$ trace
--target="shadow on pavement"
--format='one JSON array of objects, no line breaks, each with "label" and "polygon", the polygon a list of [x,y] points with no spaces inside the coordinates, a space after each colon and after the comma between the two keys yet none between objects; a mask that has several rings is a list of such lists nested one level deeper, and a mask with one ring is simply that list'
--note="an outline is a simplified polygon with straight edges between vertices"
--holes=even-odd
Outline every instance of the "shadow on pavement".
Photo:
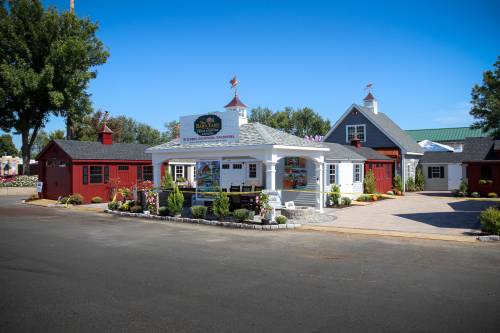
[{"label": "shadow on pavement", "polygon": [[394,214],[397,216],[430,225],[441,228],[448,228],[471,229],[478,229],[480,225],[477,212],[457,211],[455,212],[442,212],[422,213],[400,214]]}]

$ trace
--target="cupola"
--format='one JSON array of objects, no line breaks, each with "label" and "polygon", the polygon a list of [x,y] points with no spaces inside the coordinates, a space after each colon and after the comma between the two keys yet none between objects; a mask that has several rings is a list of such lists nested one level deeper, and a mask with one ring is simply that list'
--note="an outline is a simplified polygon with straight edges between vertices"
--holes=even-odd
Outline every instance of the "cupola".
[{"label": "cupola", "polygon": [[107,122],[108,112],[106,112],[104,116],[104,119],[103,124],[98,134],[99,141],[103,144],[107,145],[111,145],[113,144],[113,140],[112,135],[113,137],[113,131],[107,126]]},{"label": "cupola", "polygon": [[369,89],[367,96],[363,99],[365,107],[375,114],[378,114],[378,103],[374,96],[373,95],[370,90],[372,85],[370,83],[368,86],[367,84],[367,89]]}]

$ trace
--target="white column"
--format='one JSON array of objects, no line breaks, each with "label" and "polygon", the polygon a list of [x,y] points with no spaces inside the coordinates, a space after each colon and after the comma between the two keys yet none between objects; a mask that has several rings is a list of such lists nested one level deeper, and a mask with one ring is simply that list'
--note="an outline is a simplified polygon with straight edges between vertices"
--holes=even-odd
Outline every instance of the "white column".
[{"label": "white column", "polygon": [[156,187],[160,187],[161,183],[161,169],[162,163],[154,163],[153,166],[153,178],[154,186]]},{"label": "white column", "polygon": [[316,171],[316,175],[319,181],[319,185],[318,188],[320,193],[317,193],[317,198],[316,200],[317,204],[316,208],[319,212],[323,212],[324,204],[324,193],[323,195],[324,189],[324,175],[323,162],[321,162],[315,161]]},{"label": "white column", "polygon": [[266,167],[266,189],[269,190],[276,190],[276,162],[270,161],[264,161],[264,163]]}]

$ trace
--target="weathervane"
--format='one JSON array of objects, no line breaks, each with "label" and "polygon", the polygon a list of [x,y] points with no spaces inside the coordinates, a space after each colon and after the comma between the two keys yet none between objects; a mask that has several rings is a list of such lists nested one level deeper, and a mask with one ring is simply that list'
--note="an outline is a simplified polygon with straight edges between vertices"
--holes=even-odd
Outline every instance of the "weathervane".
[{"label": "weathervane", "polygon": [[239,83],[239,81],[237,79],[236,74],[229,82],[231,85],[231,89],[234,89],[235,93],[236,96],[237,94],[237,86]]},{"label": "weathervane", "polygon": [[371,89],[373,85],[372,83],[368,83],[365,88],[365,90],[368,90],[368,92],[371,92]]}]

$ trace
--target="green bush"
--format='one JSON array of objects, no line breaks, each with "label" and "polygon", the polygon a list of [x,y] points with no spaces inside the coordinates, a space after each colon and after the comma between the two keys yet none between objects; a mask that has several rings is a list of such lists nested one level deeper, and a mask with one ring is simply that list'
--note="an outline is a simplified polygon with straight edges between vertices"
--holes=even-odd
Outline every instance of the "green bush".
[{"label": "green bush", "polygon": [[500,235],[500,210],[494,207],[491,207],[481,212],[480,217],[479,217],[482,228],[483,231],[491,234]]},{"label": "green bush", "polygon": [[334,184],[331,187],[331,189],[329,195],[329,201],[330,201],[332,206],[336,206],[340,204],[340,197],[341,199],[340,189],[338,185]]},{"label": "green bush", "polygon": [[77,205],[81,205],[83,203],[84,199],[84,197],[80,194],[76,193],[68,197],[67,202],[69,204]]},{"label": "green bush", "polygon": [[467,195],[468,189],[468,185],[466,181],[464,180],[463,180],[460,185],[459,188],[459,192],[463,193],[465,197],[466,193]]},{"label": "green bush", "polygon": [[350,206],[352,202],[351,198],[347,197],[342,197],[341,200],[341,204],[344,206]]},{"label": "green bush", "polygon": [[286,216],[280,215],[276,217],[276,222],[279,224],[286,224],[288,220],[288,218]]},{"label": "green bush", "polygon": [[397,191],[402,192],[403,190],[403,186],[402,179],[400,175],[395,175],[393,179],[393,186]]},{"label": "green bush", "polygon": [[121,204],[121,207],[120,205],[119,210],[124,211],[129,211],[131,207],[132,206],[133,206],[132,202],[128,200]]},{"label": "green bush", "polygon": [[389,195],[394,195],[394,192],[392,191],[387,191],[386,194]]},{"label": "green bush", "polygon": [[477,192],[472,192],[471,195],[471,197],[478,198],[480,197],[479,193]]},{"label": "green bush", "polygon": [[415,181],[414,181],[413,177],[409,177],[406,183],[406,190],[410,192],[414,192],[416,189]]},{"label": "green bush", "polygon": [[164,191],[172,189],[174,184],[172,177],[170,174],[171,173],[166,172],[165,176],[162,178],[160,186],[163,191],[164,189]]},{"label": "green bush", "polygon": [[97,196],[96,196],[91,199],[91,203],[102,203],[103,201],[103,199],[101,197]]},{"label": "green bush", "polygon": [[365,195],[361,195],[355,200],[363,202],[372,201],[372,196],[368,195],[367,195],[363,194]]},{"label": "green bush", "polygon": [[113,210],[118,210],[119,206],[120,206],[119,202],[115,201],[112,201],[108,203],[108,209]]},{"label": "green bush", "polygon": [[142,206],[140,205],[135,205],[131,207],[130,210],[131,213],[142,213],[143,211]]},{"label": "green bush", "polygon": [[166,206],[162,206],[160,207],[159,207],[158,211],[158,215],[163,216],[167,216],[169,212],[169,210]]},{"label": "green bush", "polygon": [[372,170],[370,169],[365,176],[364,181],[364,193],[372,194],[376,192],[376,179]]},{"label": "green bush", "polygon": [[221,190],[219,190],[219,192],[215,195],[213,203],[213,212],[216,217],[222,220],[229,216],[230,211],[229,208],[229,199],[226,193]]},{"label": "green bush", "polygon": [[172,215],[179,215],[182,211],[182,210],[184,203],[184,196],[177,185],[173,183],[173,188],[167,199],[167,205],[168,209]]},{"label": "green bush", "polygon": [[487,194],[487,197],[490,198],[496,198],[498,197],[497,193],[493,192],[491,192]]},{"label": "green bush", "polygon": [[200,219],[204,219],[206,215],[207,211],[207,207],[203,206],[192,206],[191,209],[191,213],[194,218]]},{"label": "green bush", "polygon": [[68,200],[68,197],[64,196],[62,198],[61,196],[58,200],[59,203],[62,204],[66,204]]},{"label": "green bush", "polygon": [[425,186],[425,178],[421,167],[417,167],[416,173],[415,176],[415,190],[418,191],[423,191]]},{"label": "green bush", "polygon": [[492,180],[484,179],[480,179],[478,182],[479,185],[486,185],[493,184],[493,181]]},{"label": "green bush", "polygon": [[233,215],[239,222],[243,222],[249,219],[250,211],[246,209],[238,209],[233,212]]}]

